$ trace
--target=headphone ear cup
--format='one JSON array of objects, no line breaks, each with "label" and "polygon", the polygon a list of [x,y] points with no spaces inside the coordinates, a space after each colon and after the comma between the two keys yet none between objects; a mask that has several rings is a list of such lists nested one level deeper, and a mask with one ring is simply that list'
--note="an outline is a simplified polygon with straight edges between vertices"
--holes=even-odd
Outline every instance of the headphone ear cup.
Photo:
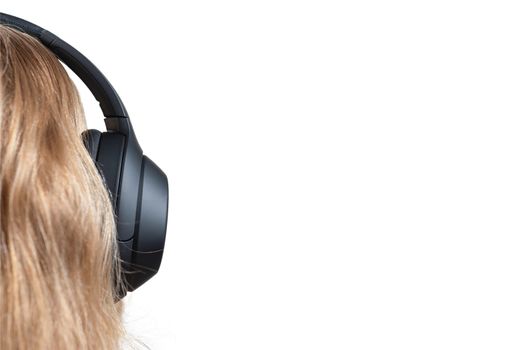
[{"label": "headphone ear cup", "polygon": [[81,136],[85,146],[91,156],[92,160],[96,161],[99,145],[100,143],[101,133],[99,130],[93,129],[89,129],[82,132]]},{"label": "headphone ear cup", "polygon": [[138,206],[138,219],[133,239],[134,241],[133,250],[130,264],[126,266],[129,273],[126,274],[126,280],[128,284],[128,291],[132,291],[139,287],[156,274],[160,267],[164,248],[166,233],[168,213],[168,180],[164,172],[152,161],[147,156],[143,156],[142,161]]},{"label": "headphone ear cup", "polygon": [[132,291],[139,287],[156,274],[161,263],[165,241],[168,211],[168,180],[165,174],[156,164],[143,154],[138,142],[133,134],[127,136],[122,133],[113,131],[103,132],[90,128],[82,133],[85,146],[95,163],[103,179],[112,201],[117,228],[118,247],[124,285],[116,286],[119,298],[123,298],[128,291]]}]

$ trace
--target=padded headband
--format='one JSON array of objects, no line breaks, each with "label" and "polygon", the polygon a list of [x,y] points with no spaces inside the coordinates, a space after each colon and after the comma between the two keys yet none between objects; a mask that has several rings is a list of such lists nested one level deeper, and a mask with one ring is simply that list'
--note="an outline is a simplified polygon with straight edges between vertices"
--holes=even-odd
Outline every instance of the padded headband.
[{"label": "padded headband", "polygon": [[120,98],[115,90],[107,79],[96,66],[77,50],[67,43],[52,33],[34,24],[20,18],[0,12],[0,24],[12,27],[18,30],[26,33],[38,39],[78,76],[86,85],[99,103],[105,117],[113,117],[128,118],[127,112]]}]

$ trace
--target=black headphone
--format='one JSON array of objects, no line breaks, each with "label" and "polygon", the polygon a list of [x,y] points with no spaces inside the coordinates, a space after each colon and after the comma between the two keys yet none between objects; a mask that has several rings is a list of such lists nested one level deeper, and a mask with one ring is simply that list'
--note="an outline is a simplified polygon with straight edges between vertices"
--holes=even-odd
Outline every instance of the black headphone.
[{"label": "black headphone", "polygon": [[99,103],[105,117],[106,133],[91,129],[83,132],[82,137],[87,148],[104,179],[112,201],[117,227],[118,245],[122,269],[122,275],[125,286],[117,292],[120,298],[139,287],[157,273],[161,262],[165,240],[168,212],[168,180],[163,171],[143,153],[133,130],[129,116],[119,96],[105,76],[83,55],[71,46],[50,32],[25,20],[0,12],[0,23],[24,32],[38,39],[78,76],[85,83]]}]

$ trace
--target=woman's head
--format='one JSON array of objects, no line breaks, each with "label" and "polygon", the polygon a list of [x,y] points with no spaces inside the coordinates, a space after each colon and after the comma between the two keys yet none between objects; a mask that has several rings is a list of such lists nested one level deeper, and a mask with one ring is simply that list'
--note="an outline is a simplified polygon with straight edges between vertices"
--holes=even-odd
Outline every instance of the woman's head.
[{"label": "woman's head", "polygon": [[120,302],[115,304],[114,277],[119,276],[116,249],[115,225],[109,196],[101,178],[80,137],[86,125],[79,96],[72,82],[58,59],[36,39],[8,27],[0,26],[0,287],[0,349],[116,349],[122,335]]}]

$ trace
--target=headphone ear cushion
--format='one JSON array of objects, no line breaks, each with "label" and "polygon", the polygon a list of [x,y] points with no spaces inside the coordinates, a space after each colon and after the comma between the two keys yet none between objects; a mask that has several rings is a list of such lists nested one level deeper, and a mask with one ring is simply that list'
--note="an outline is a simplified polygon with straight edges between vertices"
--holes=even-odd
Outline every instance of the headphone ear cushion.
[{"label": "headphone ear cushion", "polygon": [[89,129],[82,132],[81,136],[85,146],[94,161],[96,161],[98,151],[101,137],[101,133],[99,130],[93,129]]}]

